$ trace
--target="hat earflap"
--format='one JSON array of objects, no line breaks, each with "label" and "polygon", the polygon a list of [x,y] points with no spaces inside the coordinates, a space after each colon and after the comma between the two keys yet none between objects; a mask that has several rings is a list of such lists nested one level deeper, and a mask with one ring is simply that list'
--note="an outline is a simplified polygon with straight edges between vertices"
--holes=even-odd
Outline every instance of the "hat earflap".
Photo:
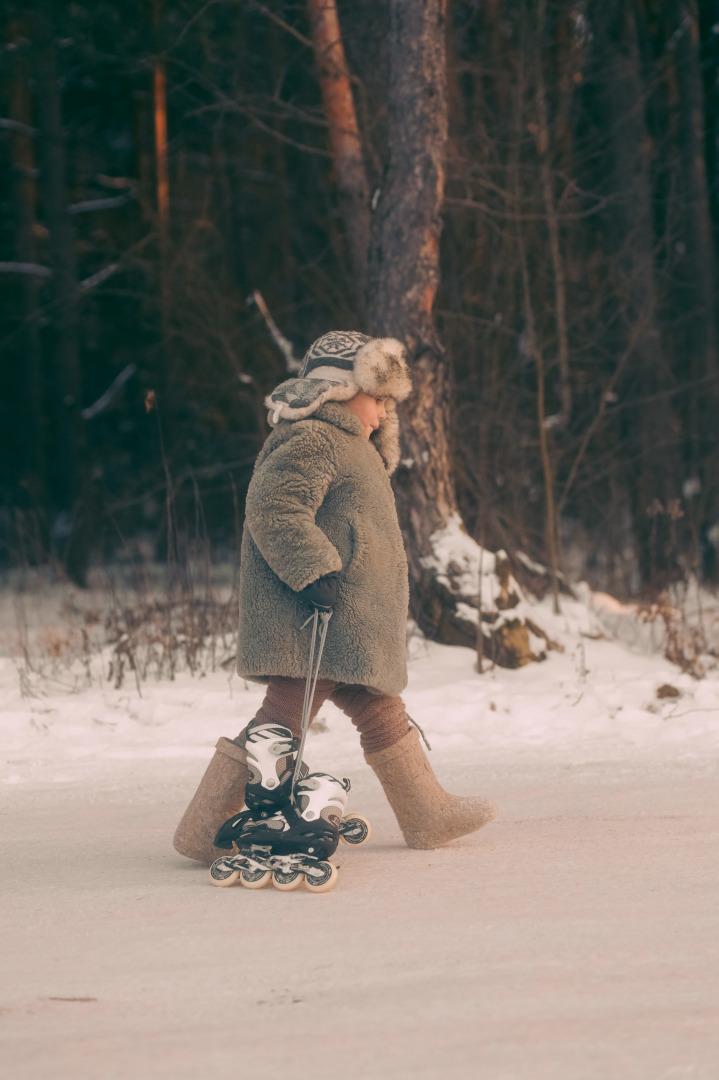
[{"label": "hat earflap", "polygon": [[295,421],[308,418],[314,415],[321,405],[329,401],[345,402],[357,395],[358,387],[353,383],[343,383],[320,379],[290,379],[281,384],[269,395],[265,398],[265,404],[269,411],[269,421],[274,426],[281,420]]},{"label": "hat earflap", "polygon": [[389,398],[386,404],[386,417],[380,424],[379,428],[371,437],[370,441],[378,452],[383,460],[388,473],[392,475],[400,463],[399,423],[394,399]]}]

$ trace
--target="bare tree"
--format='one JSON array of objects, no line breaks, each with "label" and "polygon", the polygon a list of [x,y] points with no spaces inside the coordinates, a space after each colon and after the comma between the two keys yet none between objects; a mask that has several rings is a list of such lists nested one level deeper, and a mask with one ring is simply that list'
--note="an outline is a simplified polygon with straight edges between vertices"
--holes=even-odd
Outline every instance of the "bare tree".
[{"label": "bare tree", "polygon": [[338,187],[340,210],[347,236],[358,307],[362,308],[365,294],[370,224],[368,184],[363,157],[360,135],[335,0],[308,0],[312,37],[319,75],[324,110],[328,124],[328,140]]},{"label": "bare tree", "polygon": [[540,174],[549,238],[554,283],[555,315],[558,349],[559,380],[561,407],[559,422],[562,427],[568,424],[571,416],[572,402],[567,316],[566,284],[563,258],[560,241],[559,218],[556,202],[551,157],[551,141],[549,115],[542,59],[542,45],[546,31],[547,6],[545,0],[538,0],[537,13],[536,56],[536,101],[537,119],[534,128],[535,142],[540,162]]},{"label": "bare tree", "polygon": [[676,422],[667,393],[671,377],[660,330],[655,275],[651,185],[648,156],[651,152],[646,124],[635,11],[621,0],[594,0],[589,6],[600,85],[599,96],[607,131],[607,161],[609,181],[616,198],[610,214],[605,215],[605,236],[612,259],[617,317],[622,342],[631,336],[631,328],[639,323],[632,367],[635,382],[631,390],[634,401],[627,441],[633,446],[634,480],[632,487],[634,520],[643,582],[656,585],[665,582],[676,573],[671,541],[673,528],[671,512],[680,493],[676,451],[678,441]]},{"label": "bare tree", "polygon": [[159,42],[162,24],[163,0],[153,0],[153,26],[158,51],[153,60],[153,124],[155,159],[156,220],[159,244],[159,293],[161,325],[163,411],[166,421],[170,418],[168,405],[171,388],[170,357],[170,310],[171,306],[170,291],[170,207],[168,161],[168,139],[166,73],[164,59],[159,50]]},{"label": "bare tree", "polygon": [[673,64],[669,76],[670,92],[673,98],[682,200],[672,263],[677,286],[683,294],[682,316],[687,307],[692,316],[684,321],[682,342],[697,390],[693,393],[687,434],[690,441],[689,466],[695,479],[701,479],[701,490],[692,502],[695,543],[703,521],[711,527],[719,512],[719,502],[714,483],[718,462],[711,418],[715,416],[719,398],[716,381],[719,370],[715,309],[717,296],[716,266],[706,165],[703,95],[699,57],[699,31],[696,5],[690,0],[672,0],[667,5],[673,48]]},{"label": "bare tree", "polygon": [[38,82],[40,183],[42,205],[48,230],[54,301],[52,315],[55,331],[55,357],[56,373],[53,398],[55,403],[58,471],[56,487],[61,518],[65,523],[60,533],[68,538],[64,554],[65,567],[72,580],[84,585],[88,559],[87,536],[80,504],[85,437],[80,413],[82,392],[79,333],[79,313],[80,291],[78,281],[74,230],[67,197],[67,167],[54,29],[49,17],[39,13],[35,19],[36,73]]},{"label": "bare tree", "polygon": [[[29,84],[29,70],[28,41],[31,31],[27,21],[13,23],[8,29],[8,41],[14,44],[13,60],[9,91],[11,115],[19,127],[11,137],[11,151],[14,175],[15,233],[15,255],[20,264],[37,265],[35,232],[37,228],[37,206],[35,145],[36,133],[33,127],[32,106]],[[33,274],[24,274],[21,280],[23,330],[23,403],[27,417],[22,429],[25,451],[23,465],[26,479],[34,490],[35,497],[42,500],[46,493],[45,424],[42,398],[43,378],[43,362],[39,323],[39,300],[40,278]]]}]

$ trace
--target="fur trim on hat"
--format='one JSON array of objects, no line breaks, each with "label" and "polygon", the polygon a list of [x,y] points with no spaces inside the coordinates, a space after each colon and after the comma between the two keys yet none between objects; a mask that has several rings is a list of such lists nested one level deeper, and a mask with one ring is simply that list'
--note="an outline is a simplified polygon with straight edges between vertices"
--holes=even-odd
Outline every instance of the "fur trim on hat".
[{"label": "fur trim on hat", "polygon": [[358,350],[354,358],[354,375],[355,381],[360,389],[376,398],[391,398],[396,402],[404,401],[410,394],[412,387],[404,346],[395,338],[376,338],[370,340]]}]

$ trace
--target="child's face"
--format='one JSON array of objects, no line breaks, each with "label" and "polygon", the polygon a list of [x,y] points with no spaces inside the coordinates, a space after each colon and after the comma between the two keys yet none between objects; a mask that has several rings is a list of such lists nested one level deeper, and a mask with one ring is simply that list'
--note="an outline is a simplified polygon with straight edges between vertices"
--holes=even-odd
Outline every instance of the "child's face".
[{"label": "child's face", "polygon": [[377,399],[360,390],[356,396],[344,403],[359,419],[363,425],[365,438],[370,438],[373,432],[378,429],[380,422],[386,418],[385,399]]}]

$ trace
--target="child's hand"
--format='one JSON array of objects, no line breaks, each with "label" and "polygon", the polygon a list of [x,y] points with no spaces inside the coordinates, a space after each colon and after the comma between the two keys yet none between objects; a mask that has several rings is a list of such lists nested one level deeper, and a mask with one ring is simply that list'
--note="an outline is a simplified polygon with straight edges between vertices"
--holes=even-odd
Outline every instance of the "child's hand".
[{"label": "child's hand", "polygon": [[329,611],[333,609],[337,601],[337,584],[339,576],[338,572],[332,572],[319,578],[299,591],[298,595],[312,606],[322,611]]}]

